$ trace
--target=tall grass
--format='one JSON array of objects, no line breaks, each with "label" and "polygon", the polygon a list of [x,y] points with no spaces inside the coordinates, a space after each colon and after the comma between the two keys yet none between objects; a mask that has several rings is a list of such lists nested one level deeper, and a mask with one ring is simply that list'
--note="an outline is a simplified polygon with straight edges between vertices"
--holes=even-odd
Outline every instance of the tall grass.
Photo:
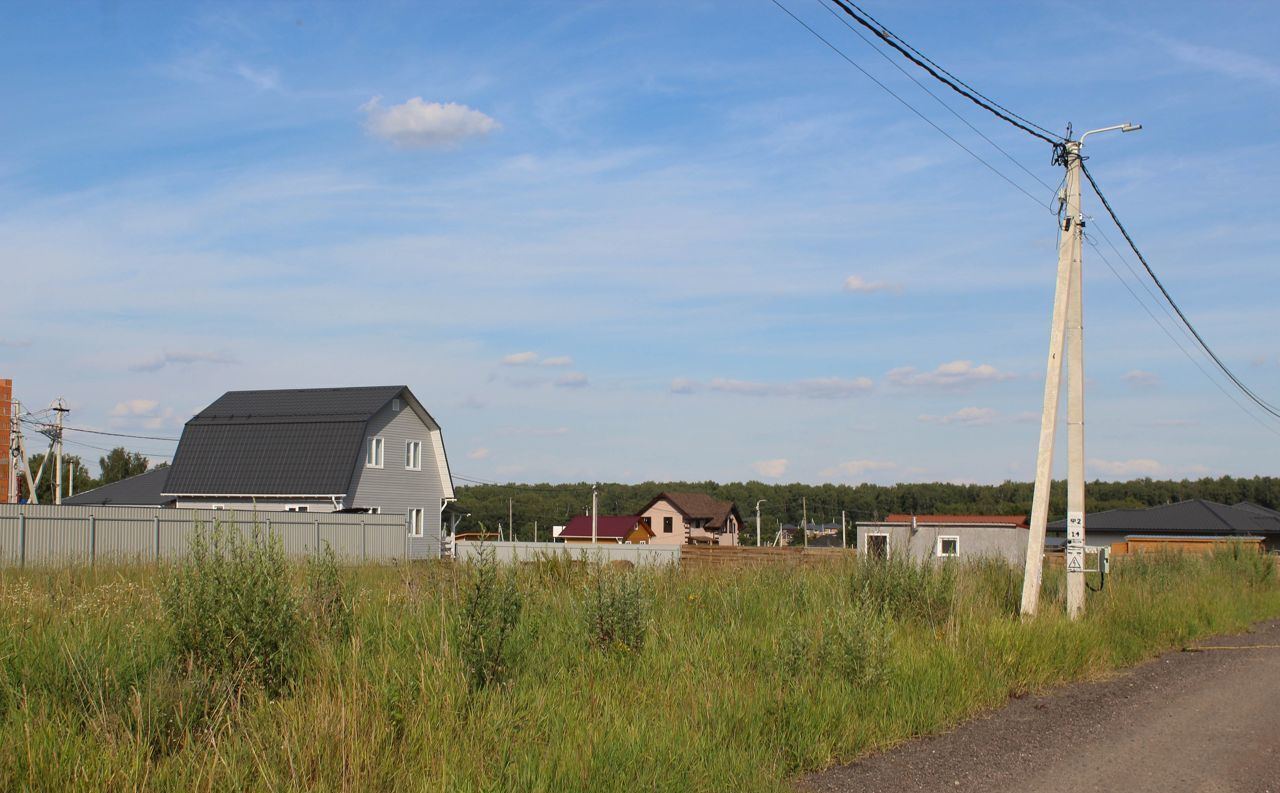
[{"label": "tall grass", "polygon": [[[1073,624],[1061,616],[1062,575],[1047,570],[1045,614],[1026,624],[1016,618],[1018,572],[996,562],[931,569],[844,564],[814,569],[683,572],[676,570],[594,571],[581,564],[459,567],[443,564],[332,569],[322,575],[303,566],[284,568],[299,621],[335,602],[350,606],[350,630],[343,639],[320,629],[303,631],[294,683],[274,692],[264,683],[227,691],[224,675],[175,663],[163,584],[175,571],[138,568],[0,572],[0,789],[137,788],[173,789],[708,790],[783,790],[793,775],[949,725],[1012,696],[1071,680],[1094,677],[1213,632],[1241,630],[1257,619],[1280,616],[1280,591],[1271,561],[1225,553],[1206,558],[1143,557],[1118,563],[1105,591],[1090,596],[1086,619]],[[644,592],[643,641],[625,652],[601,652],[595,626],[636,600],[624,586]],[[487,667],[496,635],[502,643],[501,672],[478,686],[472,669]]]}]

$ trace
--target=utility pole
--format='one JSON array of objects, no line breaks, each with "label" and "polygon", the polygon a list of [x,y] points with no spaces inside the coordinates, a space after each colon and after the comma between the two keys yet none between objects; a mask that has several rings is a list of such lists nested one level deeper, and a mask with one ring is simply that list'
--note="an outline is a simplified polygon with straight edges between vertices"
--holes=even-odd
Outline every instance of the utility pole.
[{"label": "utility pole", "polygon": [[1082,303],[1082,245],[1085,220],[1080,203],[1081,149],[1088,134],[1115,130],[1127,132],[1141,129],[1141,125],[1125,124],[1085,132],[1078,140],[1066,140],[1056,161],[1066,168],[1066,177],[1061,200],[1064,211],[1060,227],[1059,255],[1043,403],[1030,529],[1028,539],[1020,613],[1031,617],[1037,613],[1043,570],[1043,557],[1059,404],[1064,347],[1068,361],[1068,499],[1066,560],[1067,576],[1067,612],[1072,619],[1078,618],[1084,610],[1084,569],[1085,529],[1083,320]]},{"label": "utility pole", "polygon": [[808,530],[807,507],[807,500],[805,496],[802,496],[802,513],[803,517],[802,524],[802,534],[804,547],[808,547]]},{"label": "utility pole", "polygon": [[63,473],[62,469],[63,445],[63,433],[64,415],[68,410],[63,399],[59,398],[54,402],[53,409],[56,414],[55,436],[56,454],[54,505],[61,505],[62,499],[62,487]]},{"label": "utility pole", "polygon": [[760,505],[767,502],[767,499],[761,499],[756,502],[756,513],[757,547],[760,547],[761,543],[761,522]]},{"label": "utility pole", "polygon": [[592,500],[591,519],[592,529],[592,544],[595,545],[598,541],[598,486],[593,483],[592,490]]},{"label": "utility pole", "polygon": [[847,549],[847,528],[846,511],[842,509],[841,516],[842,549],[843,548]]},{"label": "utility pole", "polygon": [[510,538],[510,540],[514,542],[516,538],[515,533],[515,525],[513,521],[513,498],[509,496],[508,503],[508,523]]}]

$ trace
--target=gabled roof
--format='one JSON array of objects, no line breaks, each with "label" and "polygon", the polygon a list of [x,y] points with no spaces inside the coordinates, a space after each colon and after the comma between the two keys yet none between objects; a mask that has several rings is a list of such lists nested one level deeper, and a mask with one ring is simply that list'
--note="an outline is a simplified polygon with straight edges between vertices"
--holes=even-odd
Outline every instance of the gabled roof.
[{"label": "gabled roof", "polygon": [[715,530],[723,530],[730,515],[735,515],[740,526],[742,519],[733,502],[721,500],[702,493],[676,492],[667,492],[663,491],[639,511],[643,514],[660,501],[666,500],[687,519],[704,519],[708,521],[704,528]]},{"label": "gabled roof", "polygon": [[[165,494],[224,496],[339,496],[347,494],[358,458],[362,454],[368,422],[394,398],[401,396],[431,430],[440,429],[405,385],[367,387],[229,391],[186,423],[164,490]],[[446,498],[453,495],[442,445],[437,450]]]},{"label": "gabled roof", "polygon": [[174,498],[161,495],[172,467],[165,466],[95,488],[63,499],[63,505],[86,506],[113,505],[118,506],[158,506],[172,502]]},{"label": "gabled roof", "polygon": [[877,521],[884,523],[912,523],[913,516],[917,524],[930,525],[958,526],[967,525],[1000,526],[1009,526],[1019,528],[1029,528],[1027,515],[926,515],[890,514],[882,521]]},{"label": "gabled roof", "polygon": [[[645,520],[638,516],[610,516],[600,515],[597,519],[597,531],[596,535],[598,539],[623,540],[638,527],[643,528],[651,538],[655,535]],[[558,536],[562,538],[590,538],[592,534],[592,517],[585,515],[577,515],[572,518]]]},{"label": "gabled roof", "polygon": [[[1260,514],[1256,511],[1200,499],[1185,501],[1143,509],[1118,509],[1086,514],[1084,530],[1134,533],[1189,534],[1280,534],[1280,516]],[[1065,519],[1050,523],[1049,529],[1065,529]]]}]

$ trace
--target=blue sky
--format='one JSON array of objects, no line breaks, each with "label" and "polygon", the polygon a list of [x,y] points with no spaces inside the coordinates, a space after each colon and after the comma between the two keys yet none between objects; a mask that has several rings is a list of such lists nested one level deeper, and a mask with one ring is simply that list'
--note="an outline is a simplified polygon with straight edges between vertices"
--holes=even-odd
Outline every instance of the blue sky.
[{"label": "blue sky", "polygon": [[[811,0],[784,3],[915,106],[1035,197],[1019,193],[877,88],[771,3],[754,1],[717,3],[27,4],[9,9],[0,39],[0,243],[6,288],[0,369],[31,408],[65,396],[74,426],[172,437],[188,417],[228,389],[408,383],[441,423],[455,473],[488,480],[999,481],[1032,477],[1056,254],[1051,192],[995,150]],[[869,4],[880,21],[988,95],[1050,129],[1142,122],[1142,133],[1090,138],[1090,167],[1171,291],[1224,359],[1261,394],[1280,400],[1280,362],[1274,308],[1280,291],[1272,201],[1280,157],[1280,63],[1273,51],[1280,10],[1271,4],[943,3]],[[1273,474],[1278,423],[1249,416],[1195,368],[1088,245],[1085,252],[1089,478]],[[949,95],[944,101],[1051,187],[1060,181],[1045,146]],[[1099,235],[1096,242],[1142,298],[1147,298]],[[1119,244],[1120,235],[1098,216],[1089,228]],[[173,443],[136,441],[159,460]]]}]

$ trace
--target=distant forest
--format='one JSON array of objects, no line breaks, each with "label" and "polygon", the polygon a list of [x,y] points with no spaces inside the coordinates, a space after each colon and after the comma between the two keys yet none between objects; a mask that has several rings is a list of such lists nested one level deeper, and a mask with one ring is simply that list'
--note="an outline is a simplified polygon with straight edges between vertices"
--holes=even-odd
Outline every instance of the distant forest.
[{"label": "distant forest", "polygon": [[[600,514],[634,514],[663,490],[701,492],[735,502],[745,521],[744,534],[754,537],[755,502],[760,499],[763,542],[771,542],[781,524],[799,524],[806,502],[810,522],[839,522],[843,509],[850,521],[876,519],[891,513],[942,514],[1030,514],[1033,483],[1007,482],[997,485],[970,485],[939,483],[921,483],[892,485],[768,484],[756,481],[724,484],[709,482],[646,482],[638,484],[600,484]],[[586,513],[591,501],[591,483],[570,484],[515,484],[471,485],[457,487],[458,507],[469,514],[460,526],[493,530],[508,526],[508,498],[518,539],[532,539],[535,520],[540,540],[548,538],[550,525],[562,525],[573,515]],[[1199,497],[1229,505],[1247,500],[1271,508],[1280,508],[1280,477],[1235,478],[1223,477],[1176,481],[1141,479],[1124,482],[1091,482],[1086,487],[1088,511],[1155,506]],[[1050,509],[1051,519],[1065,514],[1066,486],[1062,479],[1053,484]]]}]

